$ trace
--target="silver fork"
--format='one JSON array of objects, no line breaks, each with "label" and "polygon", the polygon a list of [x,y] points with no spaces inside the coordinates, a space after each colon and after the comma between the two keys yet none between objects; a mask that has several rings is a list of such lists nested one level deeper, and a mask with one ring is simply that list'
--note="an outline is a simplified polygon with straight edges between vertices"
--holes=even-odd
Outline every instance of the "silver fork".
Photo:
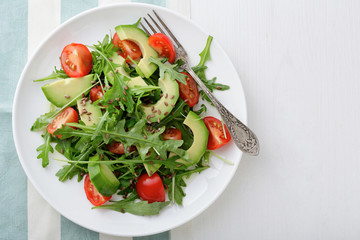
[{"label": "silver fork", "polygon": [[[160,23],[160,25],[149,13],[148,16],[161,33],[165,34],[170,36],[175,44],[176,54],[175,61],[182,58],[183,62],[182,68],[183,68],[191,75],[198,85],[202,89],[212,102],[219,112],[225,125],[228,127],[230,134],[238,148],[245,153],[255,156],[259,154],[259,143],[257,138],[255,134],[244,124],[239,120],[231,113],[218,101],[204,84],[198,77],[189,65],[188,62],[188,56],[185,50],[181,44],[166,25],[156,12],[153,10],[154,14]],[[143,19],[150,28],[153,33],[157,33],[156,29],[151,24],[145,17]],[[144,30],[149,36],[152,35],[146,27],[140,22],[141,25]],[[162,29],[164,28],[168,34]]]}]

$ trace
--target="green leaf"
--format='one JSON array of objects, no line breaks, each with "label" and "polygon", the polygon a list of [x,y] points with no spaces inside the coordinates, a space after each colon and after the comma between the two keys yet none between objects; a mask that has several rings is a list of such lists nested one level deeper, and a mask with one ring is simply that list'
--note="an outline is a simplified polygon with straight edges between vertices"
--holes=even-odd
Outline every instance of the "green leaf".
[{"label": "green leaf", "polygon": [[55,66],[55,69],[49,76],[35,80],[33,81],[35,82],[39,82],[47,80],[62,78],[69,78],[69,77],[62,69],[58,70],[57,70]]},{"label": "green leaf", "polygon": [[205,66],[206,61],[210,60],[211,59],[210,54],[210,49],[211,43],[213,39],[213,37],[212,36],[208,36],[207,42],[205,47],[201,53],[199,55],[201,59],[200,60],[199,64],[196,66]]},{"label": "green leaf", "polygon": [[122,213],[126,213],[127,212],[135,215],[144,216],[148,216],[155,215],[159,214],[162,209],[169,205],[170,201],[164,202],[158,202],[148,203],[148,201],[138,201],[134,198],[135,194],[130,195],[128,198],[123,200],[117,201],[110,205],[105,205],[94,207],[92,208],[95,209],[109,209],[117,211]]},{"label": "green leaf", "polygon": [[72,137],[85,137],[90,139],[92,137],[92,133],[91,133],[76,129],[74,129],[68,126],[64,126],[61,128],[57,129],[54,133],[54,135],[61,135],[61,139],[66,139]]},{"label": "green leaf", "polygon": [[103,127],[103,125],[107,119],[107,118],[109,114],[109,113],[107,110],[101,118],[99,122],[96,127],[96,128],[91,137],[91,141],[93,141],[94,140],[96,136],[98,136],[100,132],[102,127]]},{"label": "green leaf", "polygon": [[82,172],[80,168],[73,167],[73,165],[64,165],[56,174],[57,177],[59,177],[59,180],[63,182],[64,181],[68,179],[70,180],[71,179],[75,176],[78,175],[78,181],[81,181],[82,177],[82,175],[81,177]]},{"label": "green leaf", "polygon": [[132,93],[138,96],[140,95],[141,96],[146,96],[145,93],[152,92],[150,91],[161,89],[161,87],[157,86],[150,85],[146,86],[137,86],[137,85],[133,87],[132,86],[131,91]]},{"label": "green leaf", "polygon": [[152,148],[158,153],[162,159],[167,159],[167,151],[173,152],[184,158],[188,158],[186,153],[183,149],[179,149],[183,142],[182,140],[171,140],[165,141],[160,138],[161,133],[165,130],[165,126],[157,131],[158,132],[151,133],[144,131],[146,123],[145,119],[141,119],[135,124],[133,128],[126,132],[122,126],[125,124],[118,125],[116,131],[111,132],[109,131],[104,131],[104,133],[107,133],[124,144],[125,148],[129,147],[133,145],[138,147],[140,157],[144,160],[149,149]]},{"label": "green leaf", "polygon": [[174,202],[179,205],[182,205],[183,198],[186,196],[185,192],[183,191],[183,187],[186,187],[186,184],[182,177],[178,177],[174,176],[172,180],[172,182],[169,186],[169,197],[170,201]]},{"label": "green leaf", "polygon": [[62,154],[68,159],[72,159],[73,158],[72,154],[71,139],[61,140],[60,139],[56,141],[58,142],[55,147],[56,151],[57,151]]},{"label": "green leaf", "polygon": [[[77,168],[77,164],[79,163],[70,163],[72,164],[68,165],[65,166],[55,174],[57,175],[55,176],[59,177],[59,181],[65,182],[67,179],[71,179],[73,176],[82,172],[81,169]],[[91,153],[97,148],[95,147],[90,145],[85,148],[86,150],[76,157],[75,160],[80,161],[82,161],[88,158]]]},{"label": "green leaf", "polygon": [[33,125],[32,124],[31,131],[37,131],[41,130],[46,127],[49,123],[51,123],[54,117],[58,112],[59,111],[53,111],[46,113],[37,118]]},{"label": "green leaf", "polygon": [[45,168],[49,163],[49,152],[53,153],[54,151],[54,150],[50,143],[51,143],[51,133],[50,135],[47,131],[45,135],[43,135],[44,141],[44,144],[40,145],[36,150],[40,152],[40,153],[37,157],[37,159],[42,159],[42,166]]},{"label": "green leaf", "polygon": [[157,65],[158,65],[159,69],[160,78],[164,78],[165,71],[166,72],[167,72],[172,80],[177,80],[182,83],[186,84],[186,75],[183,74],[179,72],[175,69],[179,65],[175,64],[173,65],[162,63],[162,61],[158,58],[150,57],[149,60],[151,62]]},{"label": "green leaf", "polygon": [[[213,92],[213,90],[222,90],[220,91],[228,90],[230,87],[227,85],[216,83],[216,79],[215,77],[209,80],[206,78],[205,71],[207,68],[207,66],[205,66],[206,62],[211,59],[210,54],[210,48],[213,37],[209,36],[205,47],[201,53],[199,54],[200,58],[200,62],[194,67],[192,69],[210,91]],[[203,100],[205,100],[211,103],[211,100],[208,98],[203,90],[200,90],[199,93]]]},{"label": "green leaf", "polygon": [[[115,51],[108,48],[113,48],[113,44],[108,43],[105,47],[103,43],[99,45],[87,46],[94,51],[93,58],[95,58],[97,62],[100,58],[99,67],[97,67],[97,73],[100,75],[103,71],[104,75],[109,69],[114,77],[114,83],[111,89],[109,89],[104,95],[102,99],[101,97],[100,103],[104,105],[112,105],[116,104],[120,106],[124,110],[124,106],[126,106],[126,110],[130,113],[133,112],[135,103],[132,97],[126,84],[124,78],[127,78],[122,75],[115,70],[118,66],[109,60],[109,55],[110,57],[113,53]],[[109,39],[104,39],[103,42],[107,40]],[[116,101],[117,98],[120,101]]]}]

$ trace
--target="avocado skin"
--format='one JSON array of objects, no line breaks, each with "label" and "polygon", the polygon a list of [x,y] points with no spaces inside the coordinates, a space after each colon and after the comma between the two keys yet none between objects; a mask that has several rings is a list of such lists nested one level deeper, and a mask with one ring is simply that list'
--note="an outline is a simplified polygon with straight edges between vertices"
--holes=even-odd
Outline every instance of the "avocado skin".
[{"label": "avocado skin", "polygon": [[191,166],[195,164],[200,161],[201,158],[205,152],[207,148],[208,139],[209,135],[209,132],[205,124],[201,118],[197,114],[192,111],[190,111],[184,121],[184,124],[188,126],[191,130],[193,134],[194,138],[193,144],[191,146],[187,151],[190,161],[190,162],[186,161],[182,159],[178,159],[177,162],[183,163],[187,166]]},{"label": "avocado skin", "polygon": [[100,194],[101,194],[108,197],[113,195],[117,190],[120,184],[119,180],[118,180],[110,169],[106,164],[100,162],[100,158],[98,154],[94,156],[89,158],[90,163],[88,165],[89,176],[91,181]]}]

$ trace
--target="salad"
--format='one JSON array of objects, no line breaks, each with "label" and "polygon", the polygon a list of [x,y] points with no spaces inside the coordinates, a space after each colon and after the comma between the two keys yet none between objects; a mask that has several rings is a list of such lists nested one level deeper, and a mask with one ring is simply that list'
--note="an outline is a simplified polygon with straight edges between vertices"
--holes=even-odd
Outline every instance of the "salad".
[{"label": "salad", "polygon": [[[89,201],[97,208],[102,208],[139,215],[156,215],[165,207],[171,203],[181,205],[185,196],[186,178],[203,171],[209,167],[209,159],[212,152],[228,143],[231,137],[227,128],[219,119],[206,115],[206,106],[198,103],[200,97],[205,101],[210,101],[202,90],[199,90],[193,78],[181,68],[182,59],[175,60],[176,52],[172,42],[163,32],[149,36],[137,26],[140,20],[132,25],[120,25],[115,27],[116,33],[112,36],[106,35],[102,41],[89,47],[76,42],[65,46],[60,56],[61,68],[55,70],[48,76],[33,82],[52,81],[41,87],[45,96],[51,104],[50,111],[38,117],[31,128],[31,131],[40,131],[45,142],[37,148],[44,169],[49,163],[50,155],[56,150],[67,159],[54,159],[67,163],[55,174],[62,182],[76,177],[79,182],[84,178],[84,191]],[[200,54],[200,63],[192,68],[210,90],[228,90],[229,86],[217,83],[215,78],[207,79],[205,73],[206,63],[210,58],[210,46],[213,38],[209,35],[205,48]]]}]

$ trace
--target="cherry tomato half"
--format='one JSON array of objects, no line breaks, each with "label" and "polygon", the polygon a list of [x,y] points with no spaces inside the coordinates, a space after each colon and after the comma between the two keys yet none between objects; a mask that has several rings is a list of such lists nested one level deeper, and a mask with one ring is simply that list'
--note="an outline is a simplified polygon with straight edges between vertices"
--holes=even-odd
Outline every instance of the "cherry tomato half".
[{"label": "cherry tomato half", "polygon": [[151,47],[156,50],[161,57],[166,57],[170,63],[173,63],[175,59],[175,49],[173,44],[170,38],[164,34],[162,33],[155,33],[149,37],[148,42]]},{"label": "cherry tomato half", "polygon": [[[62,125],[66,125],[66,123],[70,123],[73,122],[78,123],[79,121],[78,113],[72,108],[71,107],[67,107],[58,115],[56,117],[47,127],[47,131],[51,134],[53,134],[57,129],[62,127]],[[59,138],[61,138],[61,135],[55,135]],[[75,130],[75,127],[71,127],[74,128]]]},{"label": "cherry tomato half", "polygon": [[135,43],[129,40],[120,40],[116,32],[113,37],[113,42],[114,46],[120,47],[122,51],[120,55],[124,58],[125,58],[127,63],[131,63],[131,60],[128,58],[126,57],[130,56],[133,60],[138,60],[142,55],[142,53],[138,45]]},{"label": "cherry tomato half", "polygon": [[167,129],[161,134],[164,140],[181,140],[181,131],[175,128],[169,128]]},{"label": "cherry tomato half", "polygon": [[61,64],[63,69],[68,76],[73,77],[81,77],[87,75],[91,70],[93,66],[93,61],[92,56],[88,48],[84,45],[83,44],[71,43],[64,48],[61,54]]},{"label": "cherry tomato half", "polygon": [[[108,150],[113,153],[118,154],[123,154],[125,153],[124,144],[120,142],[114,141],[110,143],[107,146]],[[132,152],[136,150],[135,146],[131,146],[129,150],[129,152]]]},{"label": "cherry tomato half", "polygon": [[194,80],[188,73],[183,72],[181,73],[187,75],[186,80],[187,84],[184,84],[178,81],[179,87],[180,98],[185,101],[186,101],[189,106],[192,107],[198,102],[199,98],[199,93],[198,88],[195,81]]},{"label": "cherry tomato half", "polygon": [[114,141],[113,142],[108,144],[107,146],[109,151],[116,154],[123,154],[125,153],[124,144],[120,142]]},{"label": "cherry tomato half", "polygon": [[148,201],[149,203],[156,202],[164,202],[165,200],[165,192],[164,187],[162,181],[160,177],[157,173],[154,173],[150,178],[147,173],[143,173],[140,177],[136,184],[136,190],[140,198],[144,201]]},{"label": "cherry tomato half", "polygon": [[99,86],[93,87],[90,92],[90,99],[93,103],[94,102],[102,98],[104,95],[103,91],[100,85]]},{"label": "cherry tomato half", "polygon": [[90,179],[89,174],[87,174],[85,178],[84,185],[84,187],[85,193],[89,201],[95,206],[99,206],[111,199],[111,196],[109,197],[104,196],[100,194],[93,184]]},{"label": "cherry tomato half", "polygon": [[[209,131],[209,137],[207,147],[210,150],[214,150],[219,148],[223,146],[228,143],[231,139],[231,136],[228,129],[225,124],[222,124],[222,123],[219,119],[209,116],[203,119],[204,122]],[[225,138],[224,130],[225,129],[226,136]]]}]

